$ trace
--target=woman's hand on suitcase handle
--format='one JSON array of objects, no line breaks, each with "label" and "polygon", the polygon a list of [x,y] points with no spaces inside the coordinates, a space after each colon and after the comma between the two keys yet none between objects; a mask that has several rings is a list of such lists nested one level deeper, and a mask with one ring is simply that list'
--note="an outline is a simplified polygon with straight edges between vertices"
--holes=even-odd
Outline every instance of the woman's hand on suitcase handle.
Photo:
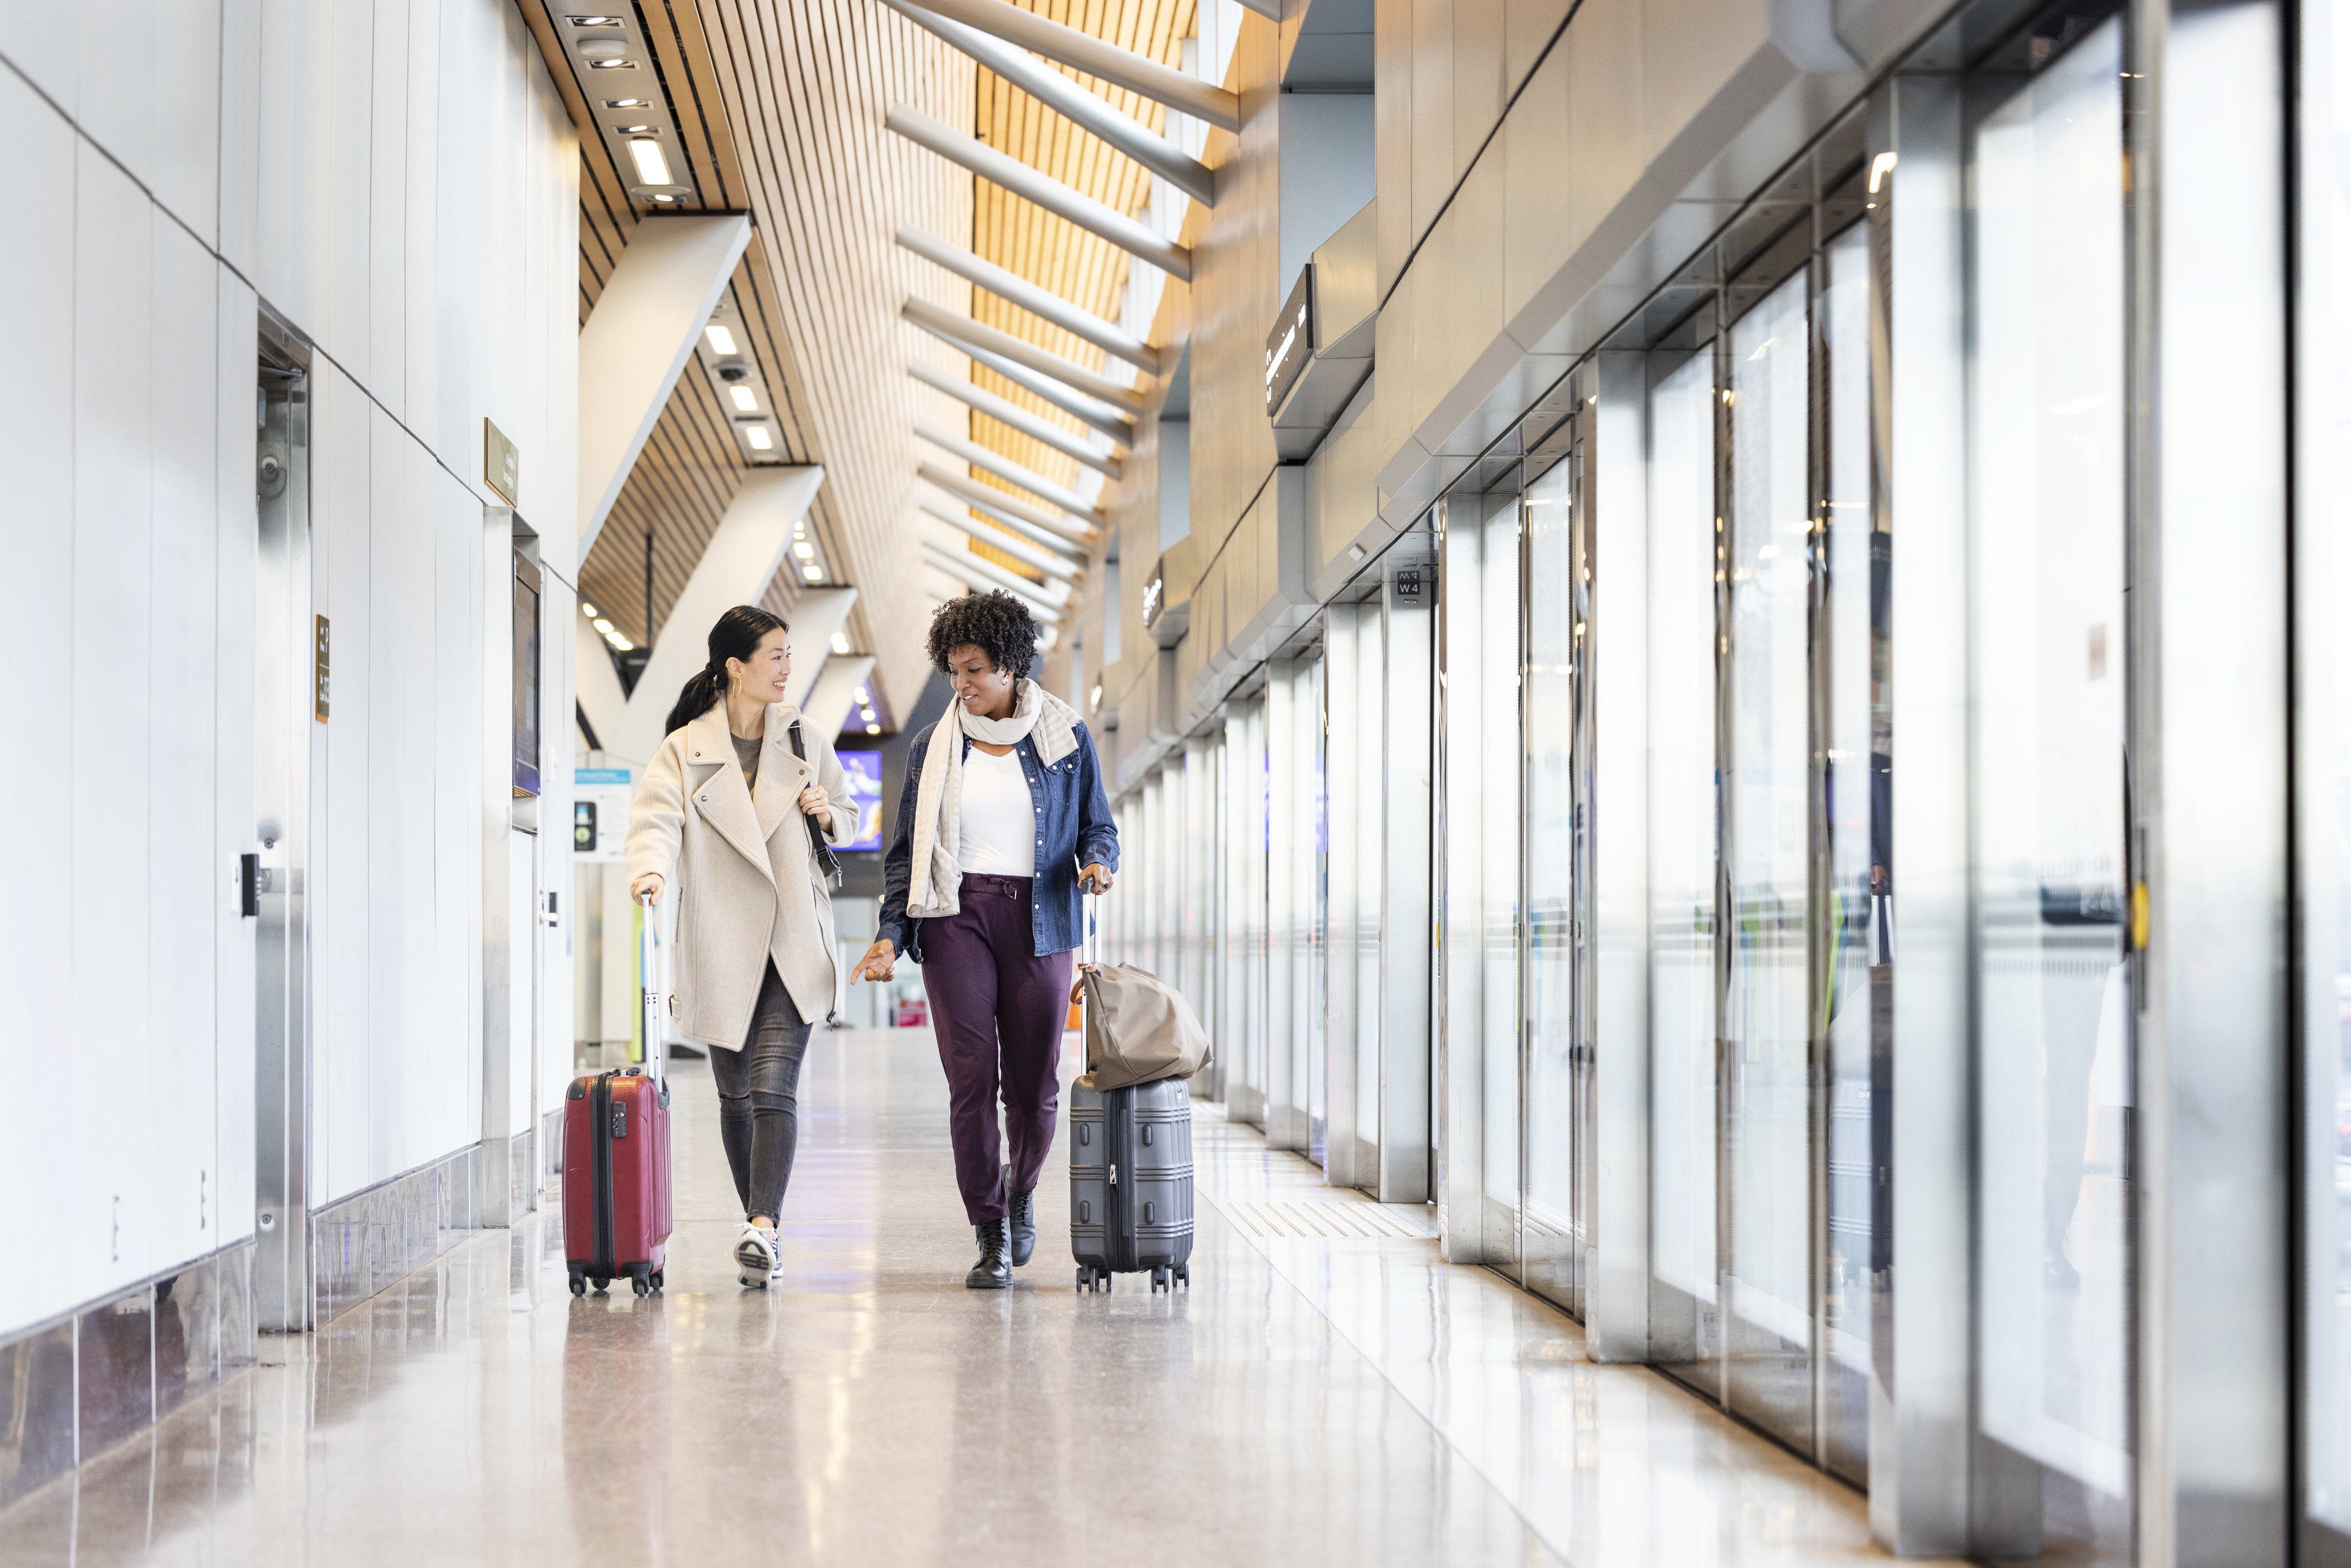
[{"label": "woman's hand on suitcase handle", "polygon": [[881,938],[874,942],[861,960],[852,978],[883,982],[893,979],[896,955],[894,945],[889,938]]},{"label": "woman's hand on suitcase handle", "polygon": [[631,894],[632,899],[649,904],[658,904],[664,880],[657,873],[645,873],[635,880],[632,885]]},{"label": "woman's hand on suitcase handle", "polygon": [[1081,874],[1081,891],[1097,894],[1107,893],[1113,884],[1113,873],[1099,862],[1084,867]]}]

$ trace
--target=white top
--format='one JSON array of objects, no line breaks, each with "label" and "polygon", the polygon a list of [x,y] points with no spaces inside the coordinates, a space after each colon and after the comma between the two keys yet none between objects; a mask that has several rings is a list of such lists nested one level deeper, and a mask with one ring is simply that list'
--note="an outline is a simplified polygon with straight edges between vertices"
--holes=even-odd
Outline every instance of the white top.
[{"label": "white top", "polygon": [[965,759],[960,788],[958,869],[965,873],[1031,878],[1034,874],[1039,809],[1032,800],[1018,751],[996,758],[974,745]]}]

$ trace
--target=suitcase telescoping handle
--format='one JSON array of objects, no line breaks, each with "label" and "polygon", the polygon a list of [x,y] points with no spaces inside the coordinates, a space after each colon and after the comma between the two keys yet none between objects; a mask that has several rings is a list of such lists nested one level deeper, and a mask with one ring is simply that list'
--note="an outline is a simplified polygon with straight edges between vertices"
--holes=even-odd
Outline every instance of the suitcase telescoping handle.
[{"label": "suitcase telescoping handle", "polygon": [[640,899],[642,910],[639,964],[641,981],[641,1009],[647,1070],[659,1084],[666,1086],[666,1029],[663,1001],[667,990],[660,967],[665,950],[660,937],[658,907],[649,896]]}]

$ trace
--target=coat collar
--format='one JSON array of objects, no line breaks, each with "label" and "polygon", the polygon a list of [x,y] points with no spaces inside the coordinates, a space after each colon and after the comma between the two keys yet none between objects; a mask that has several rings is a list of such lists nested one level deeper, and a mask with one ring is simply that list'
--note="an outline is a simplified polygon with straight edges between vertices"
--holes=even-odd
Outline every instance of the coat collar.
[{"label": "coat collar", "polygon": [[811,768],[791,755],[789,730],[799,712],[793,705],[778,704],[768,707],[760,768],[760,786],[756,798],[747,784],[721,703],[689,723],[684,731],[686,762],[708,768],[691,791],[697,809],[731,846],[772,879],[774,874],[766,843],[782,820],[789,814]]}]

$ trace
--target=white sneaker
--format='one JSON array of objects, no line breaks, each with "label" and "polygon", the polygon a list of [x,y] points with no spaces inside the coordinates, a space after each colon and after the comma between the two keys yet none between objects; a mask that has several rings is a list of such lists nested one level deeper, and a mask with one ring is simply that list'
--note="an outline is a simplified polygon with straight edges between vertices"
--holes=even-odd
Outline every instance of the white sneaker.
[{"label": "white sneaker", "polygon": [[746,1288],[765,1288],[768,1282],[780,1275],[783,1266],[778,1232],[773,1228],[760,1228],[747,1222],[741,1227],[734,1249],[739,1284]]}]

